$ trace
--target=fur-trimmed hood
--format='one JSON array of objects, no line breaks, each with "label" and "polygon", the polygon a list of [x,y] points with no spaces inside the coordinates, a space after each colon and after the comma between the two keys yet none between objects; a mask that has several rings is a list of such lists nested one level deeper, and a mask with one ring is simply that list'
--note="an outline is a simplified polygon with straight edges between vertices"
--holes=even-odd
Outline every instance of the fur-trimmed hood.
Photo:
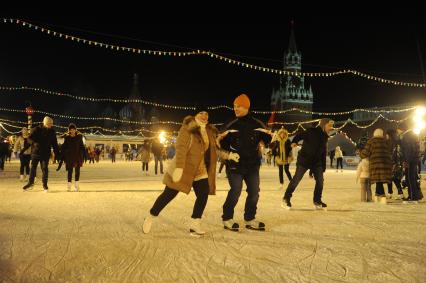
[{"label": "fur-trimmed hood", "polygon": [[[183,125],[187,127],[188,131],[193,134],[201,134],[200,131],[200,127],[197,123],[194,116],[189,116],[191,115],[187,116],[186,116],[183,121]],[[210,129],[213,133],[215,135],[217,135],[218,131],[216,127],[213,125],[207,122],[206,129]]]}]

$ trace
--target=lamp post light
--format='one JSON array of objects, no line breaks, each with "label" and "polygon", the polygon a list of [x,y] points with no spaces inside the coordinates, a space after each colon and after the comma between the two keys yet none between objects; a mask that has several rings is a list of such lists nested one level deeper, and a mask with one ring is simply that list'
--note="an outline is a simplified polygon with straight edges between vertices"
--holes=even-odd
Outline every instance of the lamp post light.
[{"label": "lamp post light", "polygon": [[32,116],[34,112],[34,110],[31,105],[25,108],[26,113],[28,116],[28,130],[31,131],[32,125]]}]

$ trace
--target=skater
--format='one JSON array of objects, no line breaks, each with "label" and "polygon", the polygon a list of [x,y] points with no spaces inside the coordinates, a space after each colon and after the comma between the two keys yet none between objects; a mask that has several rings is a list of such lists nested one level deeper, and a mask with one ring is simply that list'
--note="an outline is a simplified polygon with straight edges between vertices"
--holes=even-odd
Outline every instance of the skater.
[{"label": "skater", "polygon": [[83,157],[85,153],[85,147],[83,142],[83,138],[82,134],[78,132],[75,124],[71,123],[68,127],[68,132],[64,136],[64,142],[61,148],[62,152],[62,158],[66,165],[66,169],[68,173],[67,178],[68,181],[67,186],[67,191],[71,191],[72,183],[72,174],[75,169],[75,191],[78,192],[80,188],[79,189],[80,168],[83,164]]},{"label": "skater", "polygon": [[335,155],[335,150],[331,150],[329,153],[330,163],[330,167],[333,168],[333,162]]},{"label": "skater", "polygon": [[285,171],[289,181],[293,180],[291,174],[289,170],[289,166],[293,159],[292,152],[291,142],[288,138],[288,131],[282,127],[278,132],[276,141],[271,143],[272,151],[279,169],[279,173],[280,189],[283,189],[284,183],[283,171]]},{"label": "skater", "polygon": [[371,184],[376,184],[374,200],[383,204],[387,203],[383,185],[387,183],[391,182],[392,176],[392,164],[390,144],[388,140],[387,141],[383,135],[383,130],[379,128],[374,131],[373,136],[366,144],[360,155],[361,158],[369,158],[370,172],[370,180]]},{"label": "skater", "polygon": [[327,143],[330,132],[333,130],[334,121],[328,118],[324,118],[320,120],[318,127],[308,129],[308,130],[295,136],[292,141],[292,147],[296,147],[299,141],[303,140],[302,147],[298,154],[296,167],[296,171],[286,190],[283,199],[282,208],[291,209],[291,198],[293,193],[307,170],[311,169],[315,179],[315,186],[313,199],[314,207],[317,209],[324,209],[328,206],[322,201],[323,181],[323,173],[326,168]]},{"label": "skater", "polygon": [[259,154],[259,145],[262,141],[266,146],[271,140],[272,134],[260,120],[256,119],[249,113],[250,105],[250,101],[247,95],[242,94],[234,100],[234,110],[236,118],[230,122],[225,127],[225,131],[220,137],[221,148],[225,150],[237,153],[240,157],[239,163],[232,160],[227,161],[226,170],[230,187],[226,200],[223,206],[223,213],[222,217],[224,228],[233,231],[239,231],[239,224],[233,220],[235,206],[236,206],[241,193],[244,181],[247,187],[247,195],[244,214],[245,227],[249,229],[261,230],[265,230],[265,224],[256,220],[256,214],[260,188],[259,185],[259,170],[261,162],[261,157]]},{"label": "skater", "polygon": [[417,201],[423,199],[423,195],[421,191],[420,187],[418,183],[418,166],[420,154],[420,148],[418,136],[411,130],[406,130],[403,125],[400,125],[398,132],[401,136],[401,147],[402,159],[407,170],[406,179],[408,187],[408,198],[403,201],[417,203]]},{"label": "skater", "polygon": [[[149,233],[153,222],[160,213],[176,196],[180,192],[188,194],[193,186],[196,195],[196,199],[193,210],[190,223],[190,235],[199,236],[206,233],[201,227],[201,220],[203,212],[206,206],[209,194],[214,196],[216,189],[215,180],[217,157],[216,135],[217,131],[214,126],[208,123],[209,116],[206,107],[198,106],[195,117],[191,116],[187,116],[184,120],[179,132],[176,142],[176,154],[169,165],[162,181],[166,186],[164,190],[156,200],[143,224],[143,233]],[[229,158],[238,162],[238,155],[234,153],[223,153],[223,158]]]},{"label": "skater", "polygon": [[154,170],[155,174],[156,176],[158,172],[158,162],[160,165],[160,174],[163,174],[163,151],[164,145],[160,142],[159,138],[156,138],[153,142],[151,146],[151,149],[154,156],[155,164]]},{"label": "skater", "polygon": [[[28,130],[25,126],[21,131],[21,136],[19,136],[15,143],[14,148],[15,155],[19,153],[20,165],[20,180],[21,182],[26,181],[29,176],[30,172],[31,149],[29,146],[28,141],[28,137],[29,135]],[[23,152],[20,151],[25,147],[29,148],[25,151]]]},{"label": "skater", "polygon": [[150,159],[150,151],[151,153],[150,145],[148,141],[144,141],[140,151],[141,156],[142,168],[142,172],[147,172],[145,173],[148,177],[148,166]]},{"label": "skater", "polygon": [[34,185],[34,179],[36,174],[36,170],[39,163],[41,167],[42,173],[42,180],[44,192],[48,193],[48,168],[49,160],[51,152],[52,147],[56,156],[60,156],[59,150],[57,142],[56,131],[52,128],[53,122],[52,118],[45,116],[43,120],[43,124],[34,128],[29,136],[28,141],[28,145],[21,150],[21,151],[25,152],[31,144],[31,167],[29,181],[23,188],[24,191],[31,190]]},{"label": "skater", "polygon": [[341,149],[340,150],[340,146],[336,146],[335,150],[336,164],[336,172],[338,172],[339,166],[340,163],[341,171],[342,173],[343,171],[343,153]]},{"label": "skater", "polygon": [[361,202],[371,202],[372,200],[371,187],[369,173],[369,162],[368,158],[365,158],[361,160],[361,161],[358,165],[357,169],[356,182],[360,181],[361,187]]},{"label": "skater", "polygon": [[117,152],[114,146],[113,146],[110,151],[112,163],[115,163],[116,161],[116,154]]}]

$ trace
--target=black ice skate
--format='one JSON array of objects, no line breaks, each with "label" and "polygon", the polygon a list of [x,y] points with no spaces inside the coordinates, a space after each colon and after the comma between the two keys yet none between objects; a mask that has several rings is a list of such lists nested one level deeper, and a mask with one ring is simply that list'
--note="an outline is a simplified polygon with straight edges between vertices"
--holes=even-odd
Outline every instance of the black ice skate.
[{"label": "black ice skate", "polygon": [[314,202],[314,209],[317,210],[322,210],[326,211],[327,209],[327,205],[321,201],[317,202]]},{"label": "black ice skate", "polygon": [[231,218],[230,220],[223,221],[224,227],[224,229],[230,230],[236,232],[240,231],[239,230],[239,224],[234,222]]}]

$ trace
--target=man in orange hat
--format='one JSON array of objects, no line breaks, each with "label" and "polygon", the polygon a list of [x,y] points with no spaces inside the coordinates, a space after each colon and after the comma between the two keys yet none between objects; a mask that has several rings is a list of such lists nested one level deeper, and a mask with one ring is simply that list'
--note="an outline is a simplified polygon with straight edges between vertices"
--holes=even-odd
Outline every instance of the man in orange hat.
[{"label": "man in orange hat", "polygon": [[227,160],[227,174],[230,187],[226,200],[223,206],[223,213],[222,217],[224,228],[233,231],[239,231],[239,224],[233,220],[234,210],[242,190],[243,180],[246,184],[247,188],[247,196],[245,204],[245,214],[244,212],[245,227],[249,229],[260,230],[265,230],[265,224],[255,219],[260,188],[259,187],[259,170],[261,162],[261,156],[259,150],[259,143],[268,144],[271,140],[271,132],[267,130],[265,124],[261,121],[255,118],[249,113],[250,105],[250,100],[246,94],[240,94],[234,101],[234,110],[236,118],[226,124],[223,134],[219,136],[221,147],[225,150],[239,154],[239,163],[232,160]]}]

